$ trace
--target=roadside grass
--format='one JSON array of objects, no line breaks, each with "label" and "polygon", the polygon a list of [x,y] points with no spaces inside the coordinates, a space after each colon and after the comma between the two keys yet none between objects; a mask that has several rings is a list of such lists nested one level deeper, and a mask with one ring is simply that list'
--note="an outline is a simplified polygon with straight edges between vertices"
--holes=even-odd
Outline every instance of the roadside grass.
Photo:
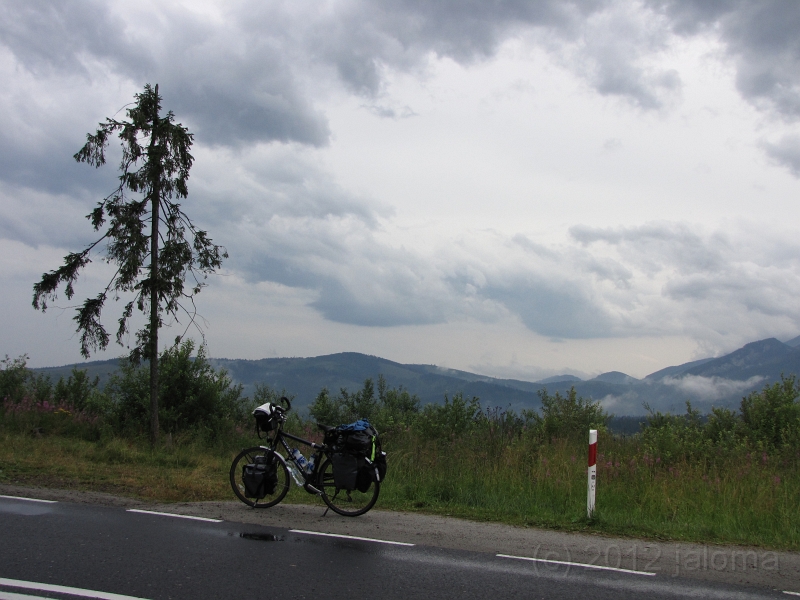
[{"label": "roadside grass", "polygon": [[[251,437],[242,437],[239,443],[229,441],[230,447],[223,445],[214,446],[192,441],[180,441],[152,449],[146,439],[103,438],[97,441],[53,435],[41,436],[4,430],[0,435],[0,483],[15,484],[39,487],[103,492],[147,501],[167,503],[234,500],[229,481],[229,471],[232,459],[243,447],[255,445]],[[284,502],[295,503],[323,503],[293,485]]]},{"label": "roadside grass", "polygon": [[80,439],[56,436],[35,437],[18,433],[4,432],[0,438],[0,483],[17,483],[34,486],[79,489],[105,492],[159,502],[197,501],[223,498],[226,481],[217,476],[224,468],[225,458],[216,453],[203,451],[187,446],[150,450],[146,443],[116,438],[92,442]]},{"label": "roadside grass", "polygon": [[[540,445],[522,437],[505,444],[488,444],[479,436],[429,442],[411,433],[387,436],[384,445],[390,458],[388,475],[377,508],[443,515],[511,524],[625,536],[725,544],[739,544],[791,550],[800,549],[800,515],[796,509],[800,491],[797,458],[751,454],[719,455],[705,461],[673,461],[668,467],[642,454],[635,440],[601,436],[598,463],[597,511],[591,520],[586,517],[586,442],[559,440]],[[227,480],[231,459],[243,447],[256,444],[249,434],[214,444],[181,439],[152,450],[145,440],[101,436],[96,441],[64,436],[4,431],[0,433],[0,483],[99,491],[157,502],[221,501],[234,499]],[[321,503],[318,499],[294,487],[285,501],[295,503]]]},{"label": "roadside grass", "polygon": [[586,443],[559,441],[534,447],[522,441],[505,447],[493,455],[464,440],[447,444],[426,444],[418,440],[393,448],[387,485],[381,490],[381,507],[403,510],[418,510],[473,519],[497,521],[512,524],[626,536],[726,544],[739,544],[787,549],[800,549],[800,516],[796,510],[800,487],[796,461],[760,455],[717,456],[715,461],[703,462],[683,460],[666,467],[641,454],[636,440],[601,436],[600,447],[607,449],[598,456],[597,508],[591,520],[586,516]]}]

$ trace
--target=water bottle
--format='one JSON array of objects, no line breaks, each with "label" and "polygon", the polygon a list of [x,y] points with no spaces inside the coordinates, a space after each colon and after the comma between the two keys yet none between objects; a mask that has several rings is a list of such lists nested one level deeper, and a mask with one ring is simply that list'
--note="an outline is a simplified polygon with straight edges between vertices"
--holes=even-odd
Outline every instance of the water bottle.
[{"label": "water bottle", "polygon": [[310,459],[307,462],[307,464],[305,468],[307,474],[312,474],[314,470],[315,464],[315,457],[313,454]]},{"label": "water bottle", "polygon": [[291,461],[287,461],[286,464],[290,474],[294,480],[297,486],[303,487],[304,483],[303,479],[296,465]]},{"label": "water bottle", "polygon": [[308,461],[297,448],[292,450],[292,455],[298,467],[302,470],[306,471],[307,469]]}]

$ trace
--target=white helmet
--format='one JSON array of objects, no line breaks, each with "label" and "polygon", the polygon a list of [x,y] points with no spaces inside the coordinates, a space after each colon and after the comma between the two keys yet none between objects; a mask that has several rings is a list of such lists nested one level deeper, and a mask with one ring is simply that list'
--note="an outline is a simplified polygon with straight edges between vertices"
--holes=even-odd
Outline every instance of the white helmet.
[{"label": "white helmet", "polygon": [[253,413],[252,413],[254,417],[265,417],[269,418],[273,416],[277,411],[277,407],[268,402],[254,409]]}]

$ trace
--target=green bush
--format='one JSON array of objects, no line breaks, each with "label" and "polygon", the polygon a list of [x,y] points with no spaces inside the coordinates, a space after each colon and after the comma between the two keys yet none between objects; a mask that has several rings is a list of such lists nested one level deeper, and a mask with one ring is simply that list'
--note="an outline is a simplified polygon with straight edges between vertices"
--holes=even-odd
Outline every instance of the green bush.
[{"label": "green bush", "polygon": [[597,402],[577,396],[576,390],[573,386],[565,397],[557,391],[554,396],[550,396],[545,388],[538,392],[542,404],[541,415],[534,411],[524,410],[522,417],[524,421],[534,435],[539,436],[542,440],[586,438],[590,429],[606,430],[610,417]]},{"label": "green bush", "polygon": [[702,419],[699,411],[691,407],[691,402],[686,402],[687,410],[684,415],[672,415],[668,413],[653,412],[648,405],[644,406],[649,412],[641,435],[642,449],[645,455],[656,459],[661,463],[669,465],[681,460],[697,458],[705,453],[709,446],[708,440],[704,433]]},{"label": "green bush", "polygon": [[482,413],[479,398],[475,397],[469,400],[464,399],[463,394],[459,392],[453,395],[451,400],[446,394],[443,405],[429,404],[424,407],[414,425],[416,430],[424,437],[431,439],[456,438],[461,436],[474,428],[480,420]]},{"label": "green bush", "polygon": [[[224,428],[247,421],[249,404],[241,396],[243,386],[234,384],[225,370],[215,371],[206,358],[204,345],[198,348],[196,356],[192,357],[194,342],[187,340],[180,345],[167,350],[160,356],[159,399],[159,420],[162,430],[170,434],[192,432],[214,437],[221,433]],[[147,365],[135,365],[128,361],[122,361],[119,374],[113,375],[106,389],[113,403],[113,423],[119,432],[144,433],[149,426],[149,369]]]},{"label": "green bush", "polygon": [[26,385],[31,373],[26,366],[27,360],[27,356],[23,355],[15,359],[10,359],[7,354],[4,359],[0,361],[1,368],[0,371],[0,402],[7,401],[14,403],[21,401],[28,391]]},{"label": "green bush", "polygon": [[309,414],[316,422],[328,425],[336,425],[352,422],[359,419],[366,419],[381,432],[389,432],[407,427],[414,422],[419,412],[420,402],[419,398],[401,387],[389,389],[385,380],[381,374],[378,379],[378,398],[375,397],[375,388],[371,378],[366,379],[361,390],[351,394],[343,387],[338,396],[332,397],[328,389],[323,388],[309,408]]},{"label": "green bush", "polygon": [[753,392],[742,400],[740,409],[742,434],[755,449],[770,450],[780,450],[796,446],[800,440],[800,404],[797,400],[800,392],[795,376],[791,376],[764,388],[761,392]]},{"label": "green bush", "polygon": [[728,450],[733,450],[742,444],[740,420],[736,412],[730,409],[713,407],[706,423],[703,429],[703,434],[706,440],[711,444],[720,448]]},{"label": "green bush", "polygon": [[687,402],[687,414],[678,416],[651,411],[644,426],[641,437],[644,453],[668,464],[681,459],[703,460],[715,459],[723,452],[736,452],[745,453],[749,451],[783,452],[795,448],[800,442],[800,389],[794,375],[743,397],[738,413],[726,408],[713,408],[705,419]]}]

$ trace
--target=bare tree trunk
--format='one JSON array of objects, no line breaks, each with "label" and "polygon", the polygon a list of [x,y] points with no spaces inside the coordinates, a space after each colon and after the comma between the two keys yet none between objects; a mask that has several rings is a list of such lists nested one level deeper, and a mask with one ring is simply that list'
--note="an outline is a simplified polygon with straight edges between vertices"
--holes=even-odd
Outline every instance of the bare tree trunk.
[{"label": "bare tree trunk", "polygon": [[[151,444],[155,447],[158,442],[159,435],[158,400],[159,377],[158,342],[158,307],[159,303],[158,284],[159,268],[158,257],[159,243],[158,234],[160,199],[160,173],[153,172],[151,186],[151,200],[152,204],[151,213],[152,218],[151,229],[151,263],[150,268],[151,284],[150,330],[150,400],[151,422]],[[148,161],[151,165],[160,164],[160,157],[155,156],[156,152],[156,132],[158,121],[158,86],[156,83],[155,90],[156,102],[154,110]]]}]

